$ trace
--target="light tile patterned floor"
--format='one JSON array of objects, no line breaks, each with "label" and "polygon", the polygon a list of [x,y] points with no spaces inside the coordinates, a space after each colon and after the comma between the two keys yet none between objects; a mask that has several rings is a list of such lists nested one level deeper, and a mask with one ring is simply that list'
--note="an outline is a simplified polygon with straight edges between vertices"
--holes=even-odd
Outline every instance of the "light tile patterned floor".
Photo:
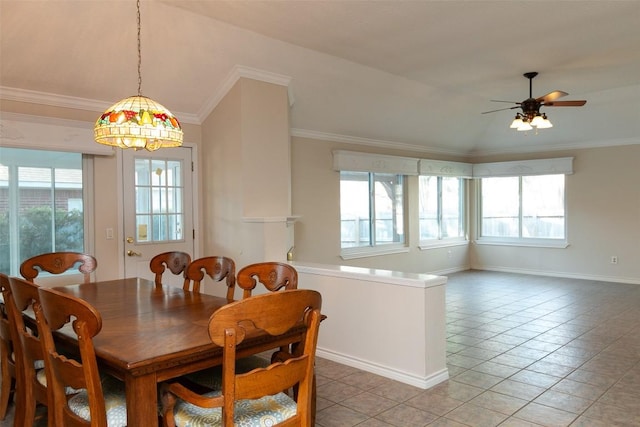
[{"label": "light tile patterned floor", "polygon": [[318,397],[317,427],[445,426],[497,426],[510,427],[533,426],[582,426],[587,427],[640,426],[640,285],[636,285],[479,271],[450,274],[447,289],[447,345],[450,380],[426,391],[323,359],[317,359]]},{"label": "light tile patterned floor", "polygon": [[[428,390],[424,390],[324,359],[317,359],[317,427],[403,427],[426,426],[434,427],[493,426],[509,427],[564,426],[583,427],[640,426],[640,285],[632,285],[490,272],[470,271],[450,275],[447,287],[447,345],[450,380]],[[11,415],[0,426],[12,426]]]}]

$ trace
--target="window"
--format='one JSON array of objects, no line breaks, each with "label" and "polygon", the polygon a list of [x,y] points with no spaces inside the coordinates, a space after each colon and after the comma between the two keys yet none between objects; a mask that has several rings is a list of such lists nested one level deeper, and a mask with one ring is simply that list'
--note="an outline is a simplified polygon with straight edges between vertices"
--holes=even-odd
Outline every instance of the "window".
[{"label": "window", "polygon": [[184,221],[183,202],[182,163],[178,160],[171,160],[151,158],[135,158],[135,183],[136,219],[137,243],[183,241],[183,227]]},{"label": "window", "polygon": [[340,171],[341,243],[341,249],[355,248],[378,247],[388,245],[403,245],[405,240],[404,223],[404,180],[402,175],[379,173]]},{"label": "window", "polygon": [[509,177],[491,177],[481,179],[480,238],[487,238],[495,240],[532,242],[543,240],[565,240],[565,200],[564,193],[565,175],[561,174],[548,175]]},{"label": "window", "polygon": [[430,176],[420,175],[419,180],[419,229],[421,242],[429,241],[460,240],[465,239],[464,192],[464,179],[456,177]]},{"label": "window", "polygon": [[19,266],[22,260],[41,253],[56,251],[75,251],[84,252],[85,244],[85,230],[83,180],[83,154],[7,148],[0,147],[0,272],[11,275],[19,275]]}]

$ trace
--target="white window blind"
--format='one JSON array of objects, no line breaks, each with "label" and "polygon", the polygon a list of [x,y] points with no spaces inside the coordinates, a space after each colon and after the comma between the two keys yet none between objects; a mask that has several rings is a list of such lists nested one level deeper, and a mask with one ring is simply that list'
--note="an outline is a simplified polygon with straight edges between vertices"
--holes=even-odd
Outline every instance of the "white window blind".
[{"label": "white window blind", "polygon": [[390,156],[366,153],[337,150],[333,150],[333,167],[335,171],[354,171],[380,173],[386,173],[402,175],[418,175],[418,159],[395,156]]},{"label": "white window blind", "polygon": [[450,177],[465,178],[469,179],[473,177],[473,165],[468,163],[424,159],[420,159],[419,164],[419,175],[437,176]]},{"label": "white window blind", "polygon": [[488,163],[473,164],[473,178],[500,177],[507,177],[545,175],[566,174],[564,175],[573,174],[573,157],[562,158],[543,159]]}]

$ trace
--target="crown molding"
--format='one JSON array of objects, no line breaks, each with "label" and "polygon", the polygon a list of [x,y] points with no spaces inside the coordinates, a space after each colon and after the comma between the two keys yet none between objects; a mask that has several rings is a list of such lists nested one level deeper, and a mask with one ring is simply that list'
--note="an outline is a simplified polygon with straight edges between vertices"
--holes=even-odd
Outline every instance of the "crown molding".
[{"label": "crown molding", "polygon": [[291,136],[328,141],[383,148],[398,150],[403,150],[433,154],[442,154],[468,157],[468,153],[459,151],[430,147],[416,145],[397,142],[350,136],[296,128],[291,128]]},{"label": "crown molding", "polygon": [[98,101],[94,100],[69,96],[36,91],[32,90],[0,86],[0,99],[14,101],[40,104],[44,105],[93,111],[102,111],[110,105],[106,102]]},{"label": "crown molding", "polygon": [[[13,101],[39,104],[57,107],[77,109],[88,111],[94,111],[99,113],[105,111],[109,106],[113,105],[114,101],[102,101],[57,94],[35,91],[26,89],[14,88],[4,86],[0,86],[0,99]],[[199,125],[201,123],[195,115],[186,113],[174,112],[175,116],[179,117],[180,122]]]},{"label": "crown molding", "polygon": [[288,76],[263,70],[240,65],[235,65],[227,77],[219,87],[215,94],[202,106],[197,115],[199,122],[203,123],[220,102],[233,87],[240,78],[246,78],[287,87],[288,89],[289,105],[292,106],[294,101],[293,93],[290,85],[292,78]]},{"label": "crown molding", "polygon": [[610,147],[632,145],[636,145],[640,144],[640,137],[636,138],[623,138],[599,141],[584,141],[572,143],[558,144],[549,144],[530,147],[499,148],[473,151],[468,155],[472,157],[478,157],[502,154],[511,154],[534,153],[569,150],[584,149]]}]

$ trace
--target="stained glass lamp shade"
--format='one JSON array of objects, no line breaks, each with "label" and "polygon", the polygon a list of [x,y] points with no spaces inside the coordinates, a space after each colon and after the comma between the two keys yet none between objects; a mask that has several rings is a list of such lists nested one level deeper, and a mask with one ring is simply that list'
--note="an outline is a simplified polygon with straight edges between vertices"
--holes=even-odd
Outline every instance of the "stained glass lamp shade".
[{"label": "stained glass lamp shade", "polygon": [[152,151],[162,148],[182,146],[183,133],[180,123],[169,110],[160,104],[146,97],[138,95],[121,100],[105,111],[97,120],[94,129],[95,139],[97,143],[123,148],[145,149]]}]

